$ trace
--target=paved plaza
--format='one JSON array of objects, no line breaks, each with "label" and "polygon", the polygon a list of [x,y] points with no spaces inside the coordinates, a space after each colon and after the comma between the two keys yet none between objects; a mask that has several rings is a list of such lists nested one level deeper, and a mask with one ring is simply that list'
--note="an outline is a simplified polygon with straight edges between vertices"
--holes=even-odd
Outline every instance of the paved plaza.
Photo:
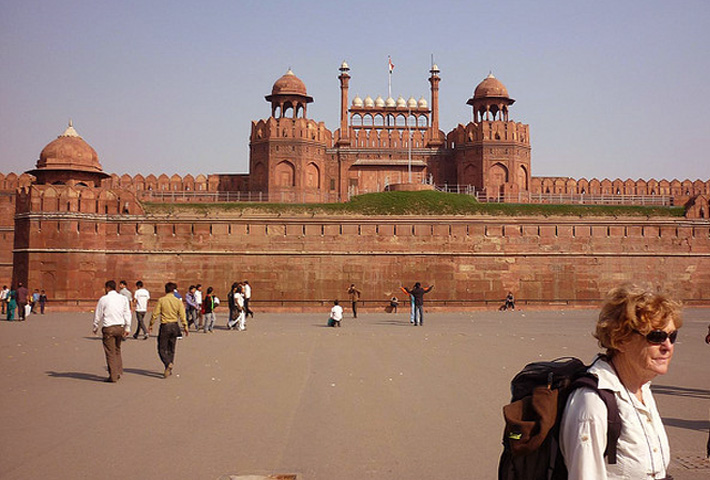
[{"label": "paved plaza", "polygon": [[[528,362],[570,355],[590,360],[598,348],[590,333],[597,313],[593,310],[427,313],[424,327],[410,326],[407,313],[346,315],[341,329],[325,327],[327,311],[322,314],[257,314],[244,333],[225,330],[225,309],[218,313],[218,329],[211,335],[196,333],[179,341],[173,377],[163,379],[154,336],[147,341],[128,339],[123,345],[124,375],[116,385],[102,382],[107,375],[100,338],[91,336],[91,313],[53,313],[30,317],[25,323],[0,321],[0,426],[0,479],[128,479],[215,480],[233,475],[297,474],[299,480],[422,479],[494,479],[501,449],[502,407],[509,399],[509,379]],[[710,423],[710,348],[703,341],[710,318],[710,310],[688,309],[670,373],[655,380],[655,396],[668,431],[674,459],[670,470],[676,480],[697,480],[710,478],[710,464],[702,459]]]}]

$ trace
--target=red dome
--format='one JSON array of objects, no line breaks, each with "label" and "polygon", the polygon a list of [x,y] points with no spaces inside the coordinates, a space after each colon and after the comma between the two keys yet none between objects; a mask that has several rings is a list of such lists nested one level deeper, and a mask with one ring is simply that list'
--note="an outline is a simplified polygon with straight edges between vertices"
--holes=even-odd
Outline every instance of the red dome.
[{"label": "red dome", "polygon": [[508,92],[505,86],[490,73],[475,89],[473,99],[492,98],[490,97],[499,98],[509,98]]},{"label": "red dome", "polygon": [[42,151],[39,159],[36,165],[36,169],[57,170],[76,170],[102,172],[96,151],[86,142],[81,138],[70,123],[65,132],[56,139],[48,144]]},{"label": "red dome", "polygon": [[287,73],[277,80],[272,87],[272,95],[296,95],[307,96],[307,92],[305,84],[289,69]]}]

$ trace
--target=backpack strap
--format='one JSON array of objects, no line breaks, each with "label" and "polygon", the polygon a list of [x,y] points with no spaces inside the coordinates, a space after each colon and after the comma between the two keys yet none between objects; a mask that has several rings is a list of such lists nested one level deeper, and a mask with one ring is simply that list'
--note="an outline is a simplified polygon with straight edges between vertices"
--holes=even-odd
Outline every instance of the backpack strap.
[{"label": "backpack strap", "polygon": [[607,409],[607,420],[608,424],[607,433],[607,442],[604,454],[607,458],[608,464],[616,464],[617,458],[617,446],[621,431],[621,419],[617,403],[613,391],[606,389],[598,389],[598,379],[591,375],[583,375],[574,381],[571,387],[573,389],[582,387],[586,387],[596,392],[600,397],[604,403]]}]

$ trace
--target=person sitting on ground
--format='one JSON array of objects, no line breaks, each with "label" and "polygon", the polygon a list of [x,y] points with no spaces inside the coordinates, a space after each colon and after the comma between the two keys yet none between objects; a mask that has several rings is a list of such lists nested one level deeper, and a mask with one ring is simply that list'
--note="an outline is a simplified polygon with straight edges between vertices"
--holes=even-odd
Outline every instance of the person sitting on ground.
[{"label": "person sitting on ground", "polygon": [[390,300],[389,306],[391,307],[391,311],[396,314],[397,312],[398,304],[399,304],[398,300],[396,296],[393,296]]},{"label": "person sitting on ground", "polygon": [[509,310],[510,309],[515,310],[515,304],[514,297],[512,291],[509,291],[506,297],[505,302],[505,310]]},{"label": "person sitting on ground", "polygon": [[334,305],[331,310],[329,319],[328,326],[335,327],[340,327],[343,316],[343,308],[339,305],[339,301],[335,299]]}]

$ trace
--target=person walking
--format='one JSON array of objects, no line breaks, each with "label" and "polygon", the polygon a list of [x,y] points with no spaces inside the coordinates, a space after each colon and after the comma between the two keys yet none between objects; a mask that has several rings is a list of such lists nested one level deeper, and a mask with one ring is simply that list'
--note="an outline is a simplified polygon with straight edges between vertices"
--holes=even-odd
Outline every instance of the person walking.
[{"label": "person walking", "polygon": [[17,307],[16,298],[16,291],[14,287],[15,286],[11,286],[7,298],[7,312],[6,317],[7,321],[14,321],[15,311]]},{"label": "person walking", "polygon": [[193,323],[197,331],[198,320],[197,305],[195,298],[195,294],[196,288],[194,285],[190,285],[187,294],[185,295],[186,311],[186,315],[187,317],[188,329]]},{"label": "person walking", "polygon": [[27,288],[20,282],[16,291],[16,296],[15,296],[18,309],[19,309],[19,314],[18,316],[20,321],[24,321],[26,318],[26,313],[27,313],[25,308],[27,304],[29,292]]},{"label": "person walking", "polygon": [[7,285],[3,285],[2,289],[0,292],[0,298],[1,310],[2,308],[1,314],[4,315],[6,314],[7,303],[9,303],[8,295],[10,291]]},{"label": "person walking", "polygon": [[156,319],[160,318],[160,327],[158,337],[158,354],[165,368],[164,373],[164,378],[169,377],[172,373],[176,348],[177,339],[181,334],[181,325],[186,338],[189,334],[184,305],[181,300],[174,295],[177,285],[172,282],[165,283],[165,295],[159,299],[157,304],[152,313],[148,331],[150,335],[153,325]]},{"label": "person walking", "polygon": [[245,312],[245,316],[249,316],[250,314],[253,319],[254,313],[250,308],[250,302],[252,294],[252,289],[247,279],[243,283],[244,308]]},{"label": "person walking", "polygon": [[350,298],[352,307],[353,315],[354,318],[357,318],[357,304],[359,300],[361,295],[361,291],[354,285],[356,284],[351,284],[348,289],[347,292]]},{"label": "person walking", "polygon": [[127,299],[116,291],[116,284],[114,280],[110,280],[105,283],[105,295],[100,298],[96,306],[93,324],[93,333],[97,334],[100,327],[102,336],[102,340],[109,376],[104,381],[114,383],[119,380],[123,372],[121,349],[122,340],[131,332],[131,311]]},{"label": "person walking", "polygon": [[144,318],[147,312],[148,303],[150,298],[150,294],[148,290],[144,288],[144,283],[140,280],[136,282],[136,290],[133,297],[135,308],[136,321],[137,325],[136,331],[132,338],[137,339],[142,329],[143,332],[143,340],[147,340],[149,336],[144,322]]},{"label": "person walking", "polygon": [[204,333],[213,333],[213,330],[215,322],[215,315],[214,310],[216,306],[215,302],[215,298],[213,294],[213,287],[207,287],[206,295],[203,301],[204,310],[203,321],[203,328]]},{"label": "person walking", "polygon": [[46,304],[48,300],[46,293],[44,289],[42,289],[40,295],[39,299],[40,307],[40,313],[44,316]]},{"label": "person walking", "polygon": [[417,325],[422,326],[423,324],[423,298],[424,294],[429,293],[433,288],[433,284],[427,288],[423,288],[420,283],[421,282],[416,282],[412,290],[405,289],[407,293],[413,296],[415,305],[414,325],[417,326]]},{"label": "person walking", "polygon": [[198,283],[195,288],[194,297],[195,297],[197,320],[197,329],[202,328],[203,322],[203,310],[202,306],[203,302],[203,298],[202,285]]}]

